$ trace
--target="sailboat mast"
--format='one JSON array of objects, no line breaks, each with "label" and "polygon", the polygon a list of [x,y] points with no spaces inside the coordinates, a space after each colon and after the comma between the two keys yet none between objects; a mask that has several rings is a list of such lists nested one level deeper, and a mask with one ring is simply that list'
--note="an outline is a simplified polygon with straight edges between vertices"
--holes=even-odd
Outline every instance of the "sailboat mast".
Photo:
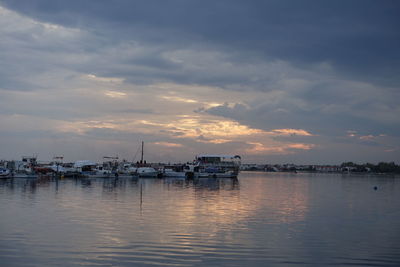
[{"label": "sailboat mast", "polygon": [[141,155],[141,161],[139,162],[143,163],[143,151],[144,143],[142,140],[142,144]]}]

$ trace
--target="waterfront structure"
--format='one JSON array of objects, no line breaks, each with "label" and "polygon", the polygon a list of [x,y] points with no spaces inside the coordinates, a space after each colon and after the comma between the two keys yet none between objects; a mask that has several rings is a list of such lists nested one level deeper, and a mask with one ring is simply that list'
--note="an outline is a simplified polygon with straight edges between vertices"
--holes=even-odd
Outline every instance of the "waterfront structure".
[{"label": "waterfront structure", "polygon": [[314,166],[315,170],[321,172],[339,172],[343,171],[341,167],[340,166],[328,165],[316,165],[318,166]]},{"label": "waterfront structure", "polygon": [[240,170],[241,158],[239,155],[218,155],[205,154],[196,156],[195,163],[197,171],[195,171],[195,177],[197,173],[198,178],[207,178],[211,177],[216,178],[236,178],[238,175]]},{"label": "waterfront structure", "polygon": [[36,157],[23,157],[23,161],[4,161],[2,164],[2,176],[8,176],[16,178],[36,178],[44,176],[84,178],[99,178],[128,177],[153,178],[172,177],[187,178],[191,179],[198,178],[237,178],[239,171],[241,158],[237,155],[214,155],[206,154],[196,156],[194,161],[183,164],[148,164],[144,161],[134,163],[123,160],[119,163],[116,157],[103,157],[112,161],[106,161],[99,163],[89,160],[79,160],[72,163],[64,163],[58,159],[51,162],[41,163],[37,163]]}]

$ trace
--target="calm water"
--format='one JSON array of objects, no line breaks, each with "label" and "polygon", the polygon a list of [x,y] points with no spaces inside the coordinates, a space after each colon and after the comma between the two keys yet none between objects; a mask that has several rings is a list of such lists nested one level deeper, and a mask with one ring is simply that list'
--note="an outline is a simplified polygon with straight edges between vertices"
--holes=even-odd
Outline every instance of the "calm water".
[{"label": "calm water", "polygon": [[323,265],[400,266],[400,177],[368,175],[241,173],[238,180],[226,179],[206,179],[196,182],[179,179],[118,179],[62,180],[58,181],[17,179],[0,181],[0,266],[148,266],[152,265],[167,266],[319,266]]}]

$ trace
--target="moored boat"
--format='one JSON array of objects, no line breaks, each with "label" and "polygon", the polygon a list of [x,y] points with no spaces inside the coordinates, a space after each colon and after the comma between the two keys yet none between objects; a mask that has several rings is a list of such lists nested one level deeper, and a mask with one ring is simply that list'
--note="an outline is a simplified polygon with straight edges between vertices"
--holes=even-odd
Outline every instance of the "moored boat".
[{"label": "moored boat", "polygon": [[202,155],[198,155],[195,160],[196,165],[195,172],[195,177],[202,178],[237,178],[239,173],[241,157],[238,155],[213,155],[206,154]]},{"label": "moored boat", "polygon": [[12,172],[12,177],[15,178],[30,179],[34,179],[38,178],[38,174],[33,172],[14,172],[13,174]]},{"label": "moored boat", "polygon": [[24,156],[23,158],[22,156],[22,161],[15,161],[13,171],[12,169],[11,176],[14,178],[34,178],[32,179],[38,178],[38,173],[34,170],[37,166],[37,160],[35,156],[29,157]]},{"label": "moored boat", "polygon": [[137,175],[142,178],[157,178],[161,175],[160,174],[155,168],[151,167],[140,167],[138,168],[137,169]]},{"label": "moored boat", "polygon": [[174,177],[176,178],[180,177],[181,178],[185,178],[186,176],[185,165],[167,165],[163,167],[162,172],[162,176],[166,178],[170,177]]},{"label": "moored boat", "polygon": [[74,163],[74,167],[81,177],[88,178],[107,178],[114,177],[114,176],[111,170],[103,168],[103,166],[98,166],[98,164],[94,162],[87,160],[79,160],[81,161],[77,161]]},{"label": "moored boat", "polygon": [[5,168],[0,168],[0,178],[9,178],[11,177],[11,173],[9,169]]}]

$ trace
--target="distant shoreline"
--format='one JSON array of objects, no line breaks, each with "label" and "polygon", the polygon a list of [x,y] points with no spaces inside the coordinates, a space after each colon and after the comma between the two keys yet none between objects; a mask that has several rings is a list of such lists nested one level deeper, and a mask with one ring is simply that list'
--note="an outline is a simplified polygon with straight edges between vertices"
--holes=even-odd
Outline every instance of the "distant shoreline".
[{"label": "distant shoreline", "polygon": [[366,163],[364,164],[358,164],[351,162],[345,162],[339,165],[307,165],[285,164],[282,165],[278,164],[270,165],[272,164],[242,164],[241,170],[252,171],[279,172],[288,172],[329,173],[365,173],[388,174],[400,174],[400,165],[398,165],[393,162],[381,162],[377,164]]}]

